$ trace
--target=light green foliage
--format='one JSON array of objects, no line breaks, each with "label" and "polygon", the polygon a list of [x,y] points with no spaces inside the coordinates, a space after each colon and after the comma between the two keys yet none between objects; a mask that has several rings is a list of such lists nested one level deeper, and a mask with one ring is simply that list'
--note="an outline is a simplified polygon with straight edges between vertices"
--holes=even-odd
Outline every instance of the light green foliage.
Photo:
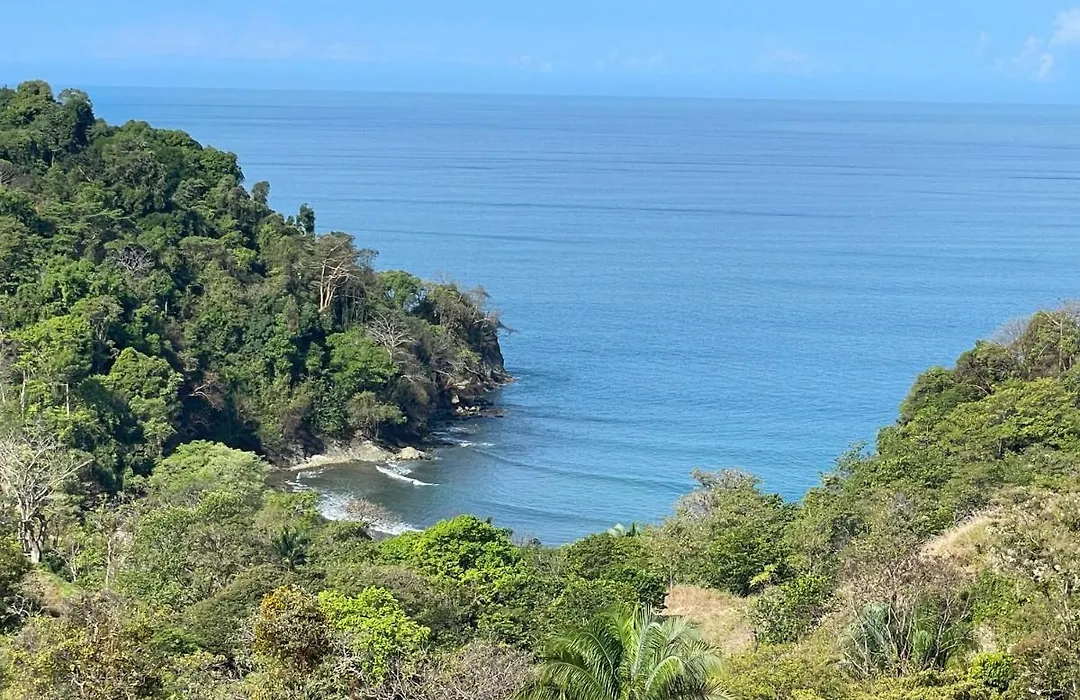
[{"label": "light green foliage", "polygon": [[119,577],[124,589],[137,597],[164,606],[181,607],[204,599],[223,589],[236,575],[248,567],[268,562],[272,556],[271,546],[253,530],[253,511],[238,494],[219,491],[206,494],[193,506],[176,505],[156,508],[142,515],[135,526],[129,552],[129,564]]},{"label": "light green foliage", "polygon": [[379,438],[380,430],[385,426],[397,426],[403,424],[406,419],[400,408],[396,405],[379,401],[375,392],[364,391],[355,394],[349,399],[346,405],[346,413],[349,424],[358,434],[375,439]]},{"label": "light green foliage", "polygon": [[972,660],[969,674],[970,678],[978,684],[986,688],[999,691],[1007,690],[1015,677],[1016,670],[1014,660],[1008,655],[999,651],[979,654]]},{"label": "light green foliage", "polygon": [[509,538],[509,532],[498,528],[473,516],[461,516],[439,523],[423,532],[406,534],[387,541],[380,547],[381,555],[390,561],[401,561],[423,574],[439,581],[474,586],[480,591],[489,591],[504,583],[518,572],[519,557]]},{"label": "light green foliage", "polygon": [[330,335],[327,340],[330,351],[330,366],[335,387],[340,389],[347,395],[382,385],[395,374],[396,369],[387,351],[377,345],[365,336],[362,329],[354,329],[347,332]]},{"label": "light green foliage", "polygon": [[176,433],[175,423],[180,411],[180,388],[182,384],[182,376],[171,368],[166,360],[145,355],[130,347],[124,349],[117,358],[109,372],[101,381],[102,385],[113,393],[124,405],[135,424],[138,434],[132,437],[132,441],[144,445],[148,450],[147,458],[160,457],[166,445]]},{"label": "light green foliage", "polygon": [[398,310],[405,312],[411,312],[417,308],[424,299],[425,292],[423,282],[418,278],[404,271],[396,270],[391,270],[380,273],[378,278],[384,290],[384,294],[387,304]]},{"label": "light green foliage", "polygon": [[1010,619],[1013,634],[1019,637],[1016,676],[1018,686],[1037,689],[1043,696],[1080,697],[1080,493],[1038,494],[1009,510],[995,528],[995,554],[1001,565],[1027,587],[1031,595]]},{"label": "light green foliage", "polygon": [[27,401],[40,405],[63,405],[66,411],[71,408],[73,386],[87,376],[92,366],[92,340],[90,327],[85,319],[73,314],[49,318],[11,334],[11,339],[18,350],[18,359],[13,368],[26,379]]},{"label": "light green foliage", "polygon": [[730,697],[716,679],[719,660],[686,621],[676,618],[658,618],[645,607],[603,614],[553,639],[543,654],[541,665],[520,696],[527,699],[622,700],[723,700]]},{"label": "light green foliage", "polygon": [[12,609],[20,590],[20,584],[30,567],[17,540],[12,537],[0,538],[0,630],[7,629],[16,622]]},{"label": "light green foliage", "polygon": [[849,681],[840,674],[829,655],[828,650],[817,646],[797,647],[790,645],[767,646],[725,659],[720,678],[733,697],[743,700],[838,700],[848,697]]},{"label": "light green foliage", "polygon": [[140,615],[132,616],[121,611],[117,601],[104,597],[80,599],[74,608],[59,618],[40,616],[34,617],[14,640],[10,653],[9,675],[0,692],[2,700],[137,700],[145,698],[160,698],[159,688],[168,657],[155,641],[151,622]]},{"label": "light green foliage", "polygon": [[361,658],[361,669],[366,678],[381,681],[398,664],[417,658],[430,636],[430,630],[418,624],[407,616],[399,603],[385,588],[368,587],[355,596],[347,596],[334,591],[323,591],[318,596],[319,608],[350,650]]},{"label": "light green foliage", "polygon": [[931,671],[900,679],[884,679],[874,683],[868,690],[854,694],[852,700],[997,700],[1002,697],[998,692],[960,674],[947,672]]},{"label": "light green foliage", "polygon": [[245,693],[241,683],[230,670],[224,658],[215,656],[206,652],[194,652],[183,656],[171,657],[169,666],[163,671],[162,696],[167,700],[249,700],[250,696]]},{"label": "light green foliage", "polygon": [[206,493],[215,492],[227,493],[237,497],[245,503],[253,505],[259,503],[266,488],[265,481],[269,466],[256,455],[229,448],[223,445],[205,442],[193,442],[182,445],[171,455],[157,465],[149,481],[154,497],[168,503],[183,504],[197,503]]}]

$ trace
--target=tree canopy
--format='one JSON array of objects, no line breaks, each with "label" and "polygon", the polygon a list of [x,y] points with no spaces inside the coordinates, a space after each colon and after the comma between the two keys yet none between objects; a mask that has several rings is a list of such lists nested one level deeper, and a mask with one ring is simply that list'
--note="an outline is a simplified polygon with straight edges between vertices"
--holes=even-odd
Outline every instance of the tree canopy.
[{"label": "tree canopy", "polygon": [[101,487],[116,490],[131,475],[147,475],[155,461],[186,440],[209,439],[283,460],[321,450],[327,441],[363,438],[406,442],[424,434],[432,419],[477,398],[503,378],[498,319],[484,309],[484,295],[421,281],[406,272],[373,270],[374,253],[343,232],[317,232],[315,212],[307,205],[290,217],[269,209],[269,184],[257,183],[247,190],[236,156],[200,144],[183,132],[158,129],[137,121],[116,127],[96,118],[88,95],[68,89],[55,96],[47,84],[35,80],[0,92],[0,400],[46,424],[73,448],[92,455]]}]

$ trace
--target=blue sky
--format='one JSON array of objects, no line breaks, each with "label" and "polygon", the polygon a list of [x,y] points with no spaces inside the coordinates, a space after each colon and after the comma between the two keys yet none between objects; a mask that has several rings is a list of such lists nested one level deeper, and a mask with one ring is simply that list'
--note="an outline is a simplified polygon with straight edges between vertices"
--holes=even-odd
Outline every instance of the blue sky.
[{"label": "blue sky", "polygon": [[1080,0],[549,0],[542,2],[503,0],[189,0],[184,4],[118,0],[98,4],[77,0],[8,0],[2,10],[6,25],[4,50],[0,54],[0,84],[41,76],[59,85],[127,85],[614,94],[850,99],[951,100],[1018,102],[1080,102]]}]

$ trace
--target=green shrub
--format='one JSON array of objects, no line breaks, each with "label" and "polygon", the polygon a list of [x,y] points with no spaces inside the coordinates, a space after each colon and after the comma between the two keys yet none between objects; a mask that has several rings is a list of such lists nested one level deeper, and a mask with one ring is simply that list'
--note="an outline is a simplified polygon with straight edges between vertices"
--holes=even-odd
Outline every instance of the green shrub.
[{"label": "green shrub", "polygon": [[254,622],[254,640],[253,649],[256,654],[302,669],[313,669],[332,649],[332,634],[329,622],[317,598],[296,587],[281,587],[264,597]]},{"label": "green shrub", "polygon": [[513,576],[518,570],[519,555],[510,540],[510,532],[494,526],[473,516],[463,515],[450,520],[443,521],[419,533],[408,533],[380,543],[379,552],[382,558],[391,563],[399,562],[435,580],[447,583],[466,584],[487,588],[495,586]]},{"label": "green shrub", "polygon": [[769,644],[777,644],[796,641],[812,629],[824,613],[826,604],[832,592],[831,581],[823,577],[810,575],[804,575],[767,590],[752,606],[750,615],[758,642]]},{"label": "green shrub", "polygon": [[832,661],[828,650],[814,647],[797,647],[793,645],[763,646],[755,650],[730,657],[725,662],[721,680],[732,696],[741,700],[815,700],[819,698],[834,700],[847,697],[848,683]]},{"label": "green shrub", "polygon": [[407,616],[398,601],[384,588],[370,587],[353,596],[346,596],[334,591],[323,591],[318,596],[318,607],[349,649],[361,658],[360,670],[366,679],[378,682],[385,678],[395,663],[406,662],[417,658],[430,636],[430,630],[418,624]]},{"label": "green shrub", "polygon": [[618,536],[605,533],[588,536],[572,544],[565,549],[565,559],[567,570],[585,580],[618,582],[628,584],[635,593],[635,601],[655,607],[661,606],[668,590],[662,575],[651,570],[648,551],[642,539],[638,537]]},{"label": "green shrub", "polygon": [[1015,663],[1012,657],[1002,652],[988,652],[976,656],[971,663],[969,673],[970,678],[985,687],[999,691],[1006,691],[1015,676]]},{"label": "green shrub", "polygon": [[997,692],[960,674],[953,672],[928,671],[904,678],[887,678],[874,683],[868,692],[858,694],[855,700],[995,700],[1000,697]]},{"label": "green shrub", "polygon": [[861,607],[844,635],[843,643],[845,668],[857,678],[871,678],[883,675],[900,675],[926,670],[943,668],[955,656],[968,648],[971,641],[971,629],[967,620],[944,601],[927,596],[916,596],[911,599],[867,604]]}]

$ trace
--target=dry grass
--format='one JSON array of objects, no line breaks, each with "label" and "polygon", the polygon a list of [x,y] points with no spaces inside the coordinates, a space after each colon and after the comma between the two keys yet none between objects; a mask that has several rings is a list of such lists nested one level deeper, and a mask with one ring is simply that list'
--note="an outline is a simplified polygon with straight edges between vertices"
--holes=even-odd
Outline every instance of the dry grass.
[{"label": "dry grass", "polygon": [[988,512],[975,515],[930,541],[923,547],[922,554],[928,557],[947,561],[962,569],[973,570],[984,565],[986,557],[986,548],[989,538],[989,528],[994,520],[994,514]]},{"label": "dry grass", "polygon": [[724,592],[692,586],[679,585],[671,588],[667,596],[665,613],[685,617],[695,624],[706,641],[728,654],[738,653],[753,645],[754,639],[747,613],[752,600],[743,598]]}]

